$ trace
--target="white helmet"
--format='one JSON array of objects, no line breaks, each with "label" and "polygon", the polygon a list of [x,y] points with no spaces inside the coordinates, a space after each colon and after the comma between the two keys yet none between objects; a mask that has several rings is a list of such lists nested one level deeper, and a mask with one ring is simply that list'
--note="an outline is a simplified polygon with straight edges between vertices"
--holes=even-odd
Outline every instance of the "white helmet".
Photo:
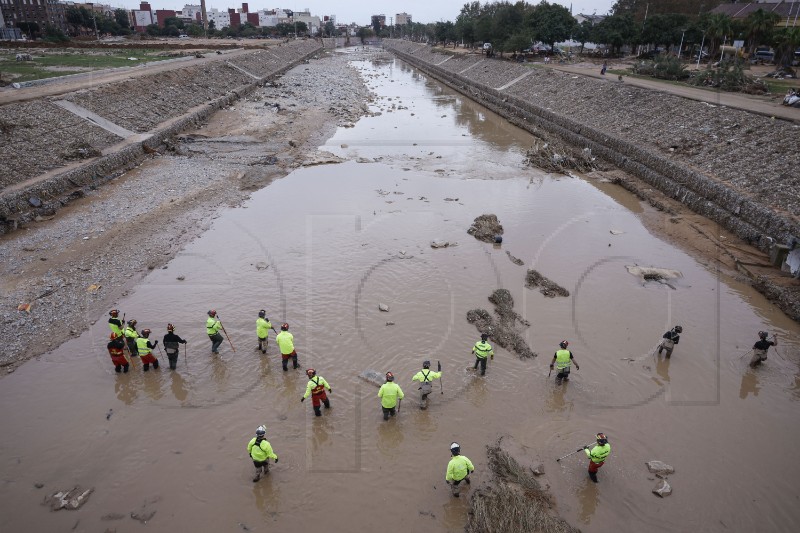
[{"label": "white helmet", "polygon": [[450,446],[451,453],[455,454],[459,454],[460,452],[460,445],[456,442],[452,442]]},{"label": "white helmet", "polygon": [[259,436],[263,437],[265,435],[266,431],[266,429],[264,425],[260,425],[257,429],[256,431],[256,435]]}]

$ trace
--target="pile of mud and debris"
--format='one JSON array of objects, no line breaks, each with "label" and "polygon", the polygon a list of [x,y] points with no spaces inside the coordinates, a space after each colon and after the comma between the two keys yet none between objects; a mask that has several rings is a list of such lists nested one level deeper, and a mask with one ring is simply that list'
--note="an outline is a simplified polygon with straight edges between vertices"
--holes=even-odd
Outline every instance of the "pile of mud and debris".
[{"label": "pile of mud and debris", "polygon": [[544,295],[551,298],[558,296],[568,297],[570,295],[569,291],[541,274],[537,271],[533,269],[529,269],[526,276],[525,288],[532,289],[538,287],[540,292]]},{"label": "pile of mud and debris", "polygon": [[492,214],[484,214],[475,218],[473,223],[467,231],[468,234],[472,235],[477,239],[486,242],[496,242],[497,237],[501,237],[504,231],[496,215]]},{"label": "pile of mud and debris", "polygon": [[556,137],[537,130],[534,134],[535,139],[532,146],[526,153],[524,164],[553,173],[568,174],[572,171],[584,173],[591,172],[599,168],[599,162],[589,148],[579,149],[573,148]]},{"label": "pile of mud and debris", "polygon": [[501,437],[495,445],[487,446],[488,462],[492,478],[483,482],[470,498],[470,509],[468,521],[465,528],[465,533],[515,532],[577,533],[579,530],[571,526],[553,511],[554,503],[550,494],[542,488],[535,476],[544,474],[542,465],[532,466],[525,464],[525,450],[508,437]]},{"label": "pile of mud and debris", "polygon": [[497,289],[488,298],[495,306],[496,319],[485,309],[474,309],[467,312],[467,320],[476,326],[479,332],[488,334],[492,340],[502,347],[516,354],[522,359],[536,357],[537,353],[533,352],[515,327],[517,322],[525,326],[530,326],[529,322],[523,318],[513,309],[514,305],[513,297],[507,289]]}]

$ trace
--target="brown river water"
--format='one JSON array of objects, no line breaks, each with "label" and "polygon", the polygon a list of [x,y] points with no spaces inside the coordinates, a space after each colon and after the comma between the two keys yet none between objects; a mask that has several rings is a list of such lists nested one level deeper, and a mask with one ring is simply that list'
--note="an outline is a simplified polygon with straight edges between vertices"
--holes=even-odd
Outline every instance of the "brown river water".
[{"label": "brown river water", "polygon": [[[156,513],[146,526],[149,531],[462,531],[469,500],[452,498],[443,482],[452,440],[475,462],[478,482],[488,475],[485,446],[508,434],[546,464],[544,478],[564,519],[585,531],[793,531],[800,518],[800,464],[795,456],[800,434],[800,384],[798,328],[754,290],[724,277],[647,229],[639,217],[650,208],[616,187],[574,177],[548,175],[521,164],[531,136],[399,62],[356,62],[384,112],[340,131],[321,149],[349,158],[349,163],[303,168],[257,192],[242,207],[222,211],[208,232],[188,245],[165,269],[154,271],[117,306],[160,339],[169,321],[190,344],[175,373],[166,366],[145,374],[137,362],[128,375],[115,375],[105,347],[109,333],[105,314],[83,335],[28,363],[0,381],[2,473],[0,527],[1,531],[141,531],[143,526],[128,516],[144,504]],[[486,297],[499,286],[511,290],[518,311],[531,323],[524,336],[540,357],[524,361],[500,348],[483,378],[466,370],[477,333],[464,317],[471,308],[493,309]],[[302,368],[283,373],[272,333],[267,357],[255,350],[255,318],[262,307],[275,326],[286,320],[294,334]],[[376,387],[356,377],[365,369],[394,372],[407,397],[397,418],[383,423]],[[554,460],[591,441],[598,430],[607,433],[613,450],[596,486],[588,480],[584,455]],[[245,446],[261,423],[281,461],[257,484]],[[411,378],[425,358],[442,362],[444,395],[436,384],[428,411],[420,411]],[[308,402],[299,403],[311,366],[333,386],[332,409],[316,419]],[[562,389],[548,379],[548,364],[561,339],[567,339],[581,368]],[[96,490],[80,510],[52,512],[40,503],[45,495],[78,485]],[[474,218],[495,212],[506,230],[500,249],[465,234]],[[747,367],[748,352],[761,328],[779,334],[779,347],[756,372]],[[570,290],[570,297],[551,299],[524,287],[526,268],[533,268]],[[237,352],[226,342],[213,358],[203,325],[209,308],[217,309]],[[650,492],[656,483],[644,463],[655,458],[673,465],[672,495],[662,500]],[[642,281],[625,270],[635,264],[680,270],[673,287]],[[677,323],[685,329],[671,360],[656,360],[651,354],[662,333]],[[459,242],[457,247],[431,249],[434,238]],[[505,251],[525,261],[525,267],[512,264]]]}]

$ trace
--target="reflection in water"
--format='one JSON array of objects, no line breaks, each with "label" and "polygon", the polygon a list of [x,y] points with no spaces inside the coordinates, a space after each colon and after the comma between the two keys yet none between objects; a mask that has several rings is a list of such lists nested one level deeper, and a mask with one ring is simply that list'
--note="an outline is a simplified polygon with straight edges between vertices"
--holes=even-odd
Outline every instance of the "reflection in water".
[{"label": "reflection in water", "polygon": [[580,503],[580,510],[579,515],[582,522],[586,524],[589,524],[596,510],[598,502],[598,485],[587,478],[584,485],[580,490],[578,494],[578,498]]},{"label": "reflection in water", "polygon": [[224,362],[216,355],[211,355],[212,379],[217,385],[218,391],[223,392],[227,389],[226,385],[227,381],[227,368]]},{"label": "reflection in water", "polygon": [[742,376],[739,395],[740,399],[746,399],[748,395],[752,393],[754,397],[759,395],[760,388],[757,373],[750,369],[748,369]]},{"label": "reflection in water", "polygon": [[476,373],[468,384],[465,390],[465,395],[468,401],[475,407],[481,407],[488,401],[488,392],[485,379],[485,376],[481,376]]},{"label": "reflection in water", "polygon": [[666,382],[670,381],[669,375],[669,371],[670,359],[669,359],[658,354],[656,364],[656,370],[658,375]]},{"label": "reflection in water", "polygon": [[274,471],[272,471],[273,465],[271,465],[271,471],[258,482],[253,484],[253,494],[256,506],[265,518],[275,519],[280,509],[281,499],[280,482],[273,482]]},{"label": "reflection in water", "polygon": [[325,416],[319,417],[313,416],[311,433],[312,431],[312,447],[313,451],[317,451],[321,448],[325,447],[326,443],[330,440],[330,434],[332,427],[331,423],[329,421],[330,416]]},{"label": "reflection in water", "polygon": [[146,395],[155,401],[160,400],[163,395],[162,384],[163,382],[161,373],[162,371],[161,366],[159,370],[152,369],[143,376],[143,389]]},{"label": "reflection in water", "polygon": [[138,395],[138,387],[133,382],[133,376],[129,374],[120,374],[116,376],[115,387],[115,392],[118,399],[127,405],[132,405]]},{"label": "reflection in water", "polygon": [[547,411],[550,412],[559,412],[566,411],[569,415],[573,410],[574,404],[572,400],[566,401],[565,397],[569,382],[568,381],[559,386],[555,386],[552,392],[547,399],[546,403]]},{"label": "reflection in water", "polygon": [[437,427],[436,421],[430,412],[430,402],[429,404],[429,408],[425,410],[418,409],[412,410],[413,427],[416,433],[416,436],[426,441],[430,439],[436,431]]},{"label": "reflection in water", "polygon": [[171,381],[171,389],[174,396],[183,405],[188,395],[188,391],[186,387],[186,383],[183,377],[177,371],[173,371],[170,373]]},{"label": "reflection in water", "polygon": [[378,425],[378,439],[377,446],[382,455],[389,458],[398,456],[397,450],[403,441],[403,433],[399,422],[395,416],[389,420]]},{"label": "reflection in water", "polygon": [[443,505],[444,523],[448,531],[463,530],[465,521],[464,517],[468,506],[469,485],[460,484],[461,490],[461,495],[458,499],[451,495],[450,487],[446,484],[442,478],[441,484],[437,483],[435,486],[443,492],[440,496],[447,498],[447,502]]}]

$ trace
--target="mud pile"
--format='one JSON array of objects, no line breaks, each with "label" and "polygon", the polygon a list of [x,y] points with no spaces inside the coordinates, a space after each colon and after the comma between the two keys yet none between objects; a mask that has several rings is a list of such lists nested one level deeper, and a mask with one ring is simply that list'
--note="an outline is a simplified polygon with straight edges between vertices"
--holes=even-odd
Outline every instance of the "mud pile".
[{"label": "mud pile", "polygon": [[518,355],[521,359],[535,357],[539,354],[532,351],[526,342],[516,329],[516,322],[529,327],[529,322],[521,317],[513,308],[513,298],[507,289],[498,289],[491,294],[488,299],[495,305],[495,313],[498,317],[496,321],[486,309],[474,309],[467,312],[467,322],[474,324],[480,333],[485,333],[500,346]]},{"label": "mud pile", "polygon": [[489,483],[476,490],[469,501],[471,509],[465,531],[469,533],[504,532],[514,531],[520,532],[577,533],[579,530],[569,525],[565,520],[549,512],[553,505],[551,497],[540,485],[535,478],[531,469],[523,466],[503,448],[499,439],[496,445],[487,447],[489,465],[493,478]]},{"label": "mud pile", "polygon": [[570,293],[568,290],[542,275],[537,271],[533,269],[529,269],[526,276],[526,288],[531,289],[538,287],[540,292],[544,295],[551,298],[558,296],[568,297]]},{"label": "mud pile", "polygon": [[473,223],[467,231],[468,234],[472,235],[477,239],[486,242],[494,242],[497,235],[502,235],[504,230],[496,215],[492,214],[484,214],[475,218]]}]

